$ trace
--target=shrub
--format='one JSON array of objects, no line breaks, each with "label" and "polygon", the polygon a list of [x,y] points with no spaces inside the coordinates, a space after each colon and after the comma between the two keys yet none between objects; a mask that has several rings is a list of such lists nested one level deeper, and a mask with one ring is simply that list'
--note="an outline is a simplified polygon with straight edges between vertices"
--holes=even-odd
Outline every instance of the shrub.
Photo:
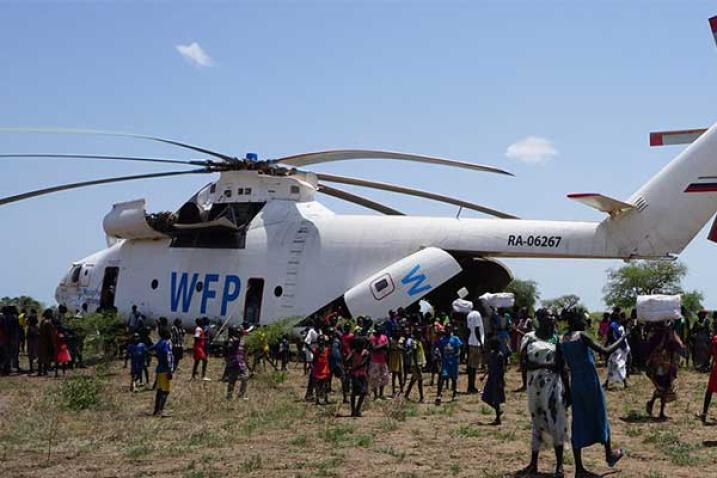
[{"label": "shrub", "polygon": [[104,386],[104,382],[97,377],[86,375],[79,375],[81,376],[70,377],[64,380],[60,386],[60,393],[64,407],[74,411],[81,411],[100,404],[100,394]]}]

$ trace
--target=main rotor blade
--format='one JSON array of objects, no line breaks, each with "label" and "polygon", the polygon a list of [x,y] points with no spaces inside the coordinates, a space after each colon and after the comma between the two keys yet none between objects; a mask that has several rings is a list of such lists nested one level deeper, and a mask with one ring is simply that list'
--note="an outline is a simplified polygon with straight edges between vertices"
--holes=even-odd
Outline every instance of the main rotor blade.
[{"label": "main rotor blade", "polygon": [[377,202],[371,200],[367,198],[351,193],[347,191],[331,187],[322,183],[318,183],[318,191],[327,195],[366,207],[366,208],[374,210],[387,215],[406,215],[401,212]]},{"label": "main rotor blade", "polygon": [[486,207],[473,203],[450,197],[426,191],[385,183],[369,181],[357,178],[341,176],[319,173],[315,173],[318,179],[324,181],[360,186],[421,197],[451,204],[481,212],[486,214],[505,219],[517,219],[517,217],[509,214]]},{"label": "main rotor blade", "polygon": [[0,133],[37,133],[94,135],[123,137],[148,140],[168,144],[202,153],[219,158],[225,161],[231,162],[237,160],[234,157],[200,147],[177,141],[158,137],[129,133],[99,130],[85,129],[59,128],[0,128]]},{"label": "main rotor blade", "polygon": [[210,169],[203,168],[187,171],[179,171],[159,173],[154,173],[101,179],[67,184],[31,191],[17,195],[0,198],[0,205],[2,205],[26,199],[56,192],[84,187],[89,186],[127,181],[142,179],[165,177],[192,174],[197,174],[212,173]]},{"label": "main rotor blade", "polygon": [[428,163],[501,174],[513,176],[510,172],[495,167],[466,162],[427,156],[406,153],[371,150],[333,150],[329,151],[315,152],[290,156],[274,160],[275,162],[298,167],[302,167],[310,165],[331,162],[355,159],[388,159]]},{"label": "main rotor blade", "polygon": [[200,166],[211,164],[212,160],[176,160],[160,158],[132,157],[121,156],[103,155],[71,154],[24,154],[0,154],[0,159],[10,159],[37,158],[82,159],[120,160],[125,161],[147,162],[158,163]]}]

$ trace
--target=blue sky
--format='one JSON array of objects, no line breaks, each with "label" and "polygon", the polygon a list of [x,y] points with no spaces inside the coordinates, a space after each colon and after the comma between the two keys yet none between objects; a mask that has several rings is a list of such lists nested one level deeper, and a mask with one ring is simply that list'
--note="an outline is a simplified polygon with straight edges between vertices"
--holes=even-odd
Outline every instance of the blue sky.
[{"label": "blue sky", "polygon": [[[530,219],[601,219],[601,214],[564,198],[569,192],[598,192],[625,199],[680,150],[648,148],[649,130],[710,126],[716,119],[709,106],[717,104],[717,52],[706,20],[717,13],[717,4],[708,1],[558,2],[511,1],[435,2],[285,2],[96,2],[11,2],[0,5],[0,125],[81,127],[139,132],[174,138],[238,155],[253,151],[266,158],[328,148],[357,147],[408,151],[496,165],[514,171],[516,179],[434,166],[368,161],[321,166],[318,170],[402,184],[455,195]],[[125,183],[45,196],[0,208],[1,295],[31,294],[50,303],[57,282],[70,263],[105,246],[101,220],[114,202],[146,197],[151,210],[175,209],[209,179],[203,176]],[[91,161],[5,160],[0,164],[0,197],[68,181],[162,170],[152,166]],[[516,276],[537,280],[544,299],[571,292],[580,295],[591,308],[600,308],[606,268],[620,266],[618,261],[524,260],[508,261]],[[67,136],[1,135],[1,152],[39,152],[145,154],[190,158],[186,152],[132,140]],[[691,269],[686,286],[704,291],[707,307],[717,307],[715,247],[702,231],[681,257]],[[455,207],[389,193],[371,192],[371,196],[406,212],[421,215],[456,215]],[[537,165],[506,157],[508,146],[530,136],[547,139],[558,154]],[[176,48],[196,43],[211,60],[210,66],[192,65]],[[363,209],[326,197],[322,201],[339,213],[363,213]]]}]

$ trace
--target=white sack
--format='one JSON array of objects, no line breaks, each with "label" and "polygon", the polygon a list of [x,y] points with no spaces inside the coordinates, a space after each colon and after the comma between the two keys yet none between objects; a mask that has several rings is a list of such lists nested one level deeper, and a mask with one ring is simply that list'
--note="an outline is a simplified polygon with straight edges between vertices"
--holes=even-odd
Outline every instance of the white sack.
[{"label": "white sack", "polygon": [[514,306],[515,300],[513,293],[485,293],[479,297],[486,305],[497,309],[502,308],[509,308]]},{"label": "white sack", "polygon": [[453,301],[452,306],[453,310],[458,313],[463,313],[467,314],[473,310],[473,302],[462,299],[457,299]]},{"label": "white sack", "polygon": [[652,322],[671,320],[678,320],[681,316],[681,295],[644,295],[637,297],[637,313],[638,319],[645,321]]}]

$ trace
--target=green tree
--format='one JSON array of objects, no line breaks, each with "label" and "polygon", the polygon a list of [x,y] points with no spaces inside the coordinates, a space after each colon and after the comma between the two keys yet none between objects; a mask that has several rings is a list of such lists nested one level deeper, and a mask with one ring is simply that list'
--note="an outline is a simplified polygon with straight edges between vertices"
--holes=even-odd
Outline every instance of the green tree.
[{"label": "green tree", "polygon": [[534,310],[536,304],[540,297],[537,282],[530,280],[526,280],[514,279],[506,288],[506,292],[514,293],[515,299],[515,305],[519,307],[525,307],[532,313]]},{"label": "green tree", "polygon": [[703,296],[699,291],[686,292],[682,286],[682,281],[687,273],[687,266],[678,261],[652,260],[654,261],[639,261],[625,265],[617,269],[609,269],[608,274],[608,280],[603,289],[605,303],[609,306],[614,307],[630,308],[635,307],[637,295],[664,294],[683,294],[683,305],[689,310],[694,312],[700,309]]},{"label": "green tree", "polygon": [[568,294],[552,299],[542,300],[541,302],[543,307],[547,309],[551,309],[559,312],[565,309],[578,308],[585,309],[585,307],[581,305],[580,301],[580,297],[574,294]]},{"label": "green tree", "polygon": [[28,310],[35,309],[39,314],[43,312],[44,307],[43,303],[29,296],[22,295],[18,297],[4,297],[0,298],[0,307],[11,305],[15,305],[20,311],[24,308]]}]

